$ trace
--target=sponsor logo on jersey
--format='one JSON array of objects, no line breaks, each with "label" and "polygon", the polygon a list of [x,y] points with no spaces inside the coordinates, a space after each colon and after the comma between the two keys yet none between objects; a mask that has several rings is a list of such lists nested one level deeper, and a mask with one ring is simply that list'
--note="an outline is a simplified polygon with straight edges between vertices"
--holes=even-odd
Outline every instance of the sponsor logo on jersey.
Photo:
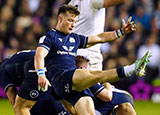
[{"label": "sponsor logo on jersey", "polygon": [[76,53],[71,51],[74,49],[74,46],[70,46],[69,48],[66,46],[62,46],[62,48],[66,51],[62,51],[58,50],[57,53],[57,54],[64,55],[69,55],[76,56]]},{"label": "sponsor logo on jersey", "polygon": [[68,47],[66,46],[62,46],[64,50],[68,51]]},{"label": "sponsor logo on jersey", "polygon": [[70,46],[68,50],[68,51],[72,51],[74,48],[74,46]]}]

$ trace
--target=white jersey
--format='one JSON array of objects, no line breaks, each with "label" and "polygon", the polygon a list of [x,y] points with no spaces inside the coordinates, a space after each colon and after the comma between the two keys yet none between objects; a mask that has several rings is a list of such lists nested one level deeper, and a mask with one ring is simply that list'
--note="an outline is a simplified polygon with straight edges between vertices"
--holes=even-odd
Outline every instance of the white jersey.
[{"label": "white jersey", "polygon": [[[74,31],[75,32],[79,34],[85,35],[88,36],[92,35],[96,35],[100,33],[104,32],[105,14],[105,9],[103,8],[104,0],[71,0],[69,4],[70,4],[77,7],[80,12],[79,20],[78,21],[75,26]],[[85,56],[86,57],[90,59],[91,68],[89,69],[94,70],[102,70],[102,60],[103,62],[102,56],[100,50],[101,44],[97,44],[89,48],[83,49],[79,49],[77,53],[79,55]]]}]

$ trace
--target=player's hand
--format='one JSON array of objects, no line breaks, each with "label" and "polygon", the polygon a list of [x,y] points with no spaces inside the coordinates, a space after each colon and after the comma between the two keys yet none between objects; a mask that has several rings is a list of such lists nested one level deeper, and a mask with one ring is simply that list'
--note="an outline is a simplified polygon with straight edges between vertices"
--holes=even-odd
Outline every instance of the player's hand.
[{"label": "player's hand", "polygon": [[45,76],[46,75],[40,75],[38,78],[38,90],[40,90],[44,91],[44,92],[48,90],[48,86],[51,86],[50,82],[48,80]]},{"label": "player's hand", "polygon": [[127,22],[127,24],[123,18],[122,21],[122,30],[124,34],[127,34],[133,32],[131,31],[136,31],[136,24],[135,24],[133,20],[132,22],[132,17],[130,16]]}]

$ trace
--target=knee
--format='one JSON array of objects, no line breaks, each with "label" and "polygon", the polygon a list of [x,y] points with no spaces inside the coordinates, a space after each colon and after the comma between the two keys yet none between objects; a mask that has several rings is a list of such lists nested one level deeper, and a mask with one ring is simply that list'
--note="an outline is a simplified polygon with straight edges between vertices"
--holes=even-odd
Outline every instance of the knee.
[{"label": "knee", "polygon": [[13,107],[14,109],[15,115],[28,115],[30,112],[29,111],[35,103],[35,102],[30,101],[26,101],[23,99],[19,97],[17,97],[15,103]]},{"label": "knee", "polygon": [[81,97],[75,105],[76,106],[74,106],[78,114],[79,115],[94,115],[95,113],[95,111],[93,110],[95,110],[93,101],[91,97],[85,96],[83,97]]},{"label": "knee", "polygon": [[124,112],[128,112],[127,113],[132,111],[132,105],[129,103],[124,103],[120,105],[119,104],[120,109],[124,111]]},{"label": "knee", "polygon": [[18,105],[15,103],[13,106],[13,107],[15,114],[16,115],[18,114],[21,109],[22,106]]}]

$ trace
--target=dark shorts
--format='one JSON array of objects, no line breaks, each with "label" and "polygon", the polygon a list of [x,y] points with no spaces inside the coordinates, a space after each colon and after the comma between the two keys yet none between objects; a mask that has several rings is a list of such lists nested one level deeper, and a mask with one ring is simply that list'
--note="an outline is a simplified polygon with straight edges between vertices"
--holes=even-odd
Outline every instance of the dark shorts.
[{"label": "dark shorts", "polygon": [[[38,75],[37,77],[36,73],[28,73],[28,75],[24,80],[22,83],[18,92],[18,96],[22,97],[22,98],[34,101],[38,101],[38,100],[43,93],[42,91],[38,91]],[[46,93],[45,91],[44,94]]]},{"label": "dark shorts", "polygon": [[[54,95],[54,94],[60,98],[60,99],[64,99],[71,103],[73,105],[81,98],[79,97],[86,96],[93,96],[90,90],[88,89],[85,90],[81,92],[73,91],[72,88],[72,78],[75,70],[67,71],[58,71],[57,69],[53,68],[47,70],[49,71],[46,74],[46,75],[48,79],[51,83],[52,86],[54,90],[53,97]],[[21,97],[25,99],[36,101],[37,101],[47,92],[38,91],[38,77],[36,72],[29,72],[29,70],[34,70],[33,62],[29,62],[28,64],[27,62],[24,68],[25,70],[25,78],[20,87],[18,94]]]},{"label": "dark shorts", "polygon": [[69,114],[64,108],[62,105],[60,100],[57,100],[55,99],[50,95],[51,91],[52,88],[50,86],[46,94],[42,96],[40,100],[34,105],[30,111],[31,113],[31,115],[54,115],[52,114],[57,115],[69,115]]},{"label": "dark shorts", "polygon": [[110,113],[111,111],[112,113],[112,109],[117,105],[121,105],[120,104],[128,102],[129,103],[134,107],[133,102],[133,98],[129,95],[125,93],[115,92],[114,90],[113,94],[112,101],[108,102],[104,102],[98,99],[97,100],[96,104],[95,105],[96,110],[97,110],[103,114],[105,115]]},{"label": "dark shorts", "polygon": [[46,94],[47,92],[38,91],[38,77],[36,72],[29,72],[29,70],[34,70],[34,66],[33,62],[26,62],[24,66],[24,71],[25,77],[22,83],[21,84],[20,88],[18,92],[18,96],[22,97],[22,98],[34,101],[38,101],[40,97]]},{"label": "dark shorts", "polygon": [[66,100],[72,104],[74,106],[77,101],[82,97],[85,96],[89,96],[93,97],[93,95],[89,89],[84,90],[81,92],[76,91],[72,90],[72,78],[75,71],[76,70],[72,70],[70,71],[63,71],[60,73],[58,74],[60,75],[56,75],[56,78],[52,81],[52,85],[54,88],[56,94],[62,98]]}]

